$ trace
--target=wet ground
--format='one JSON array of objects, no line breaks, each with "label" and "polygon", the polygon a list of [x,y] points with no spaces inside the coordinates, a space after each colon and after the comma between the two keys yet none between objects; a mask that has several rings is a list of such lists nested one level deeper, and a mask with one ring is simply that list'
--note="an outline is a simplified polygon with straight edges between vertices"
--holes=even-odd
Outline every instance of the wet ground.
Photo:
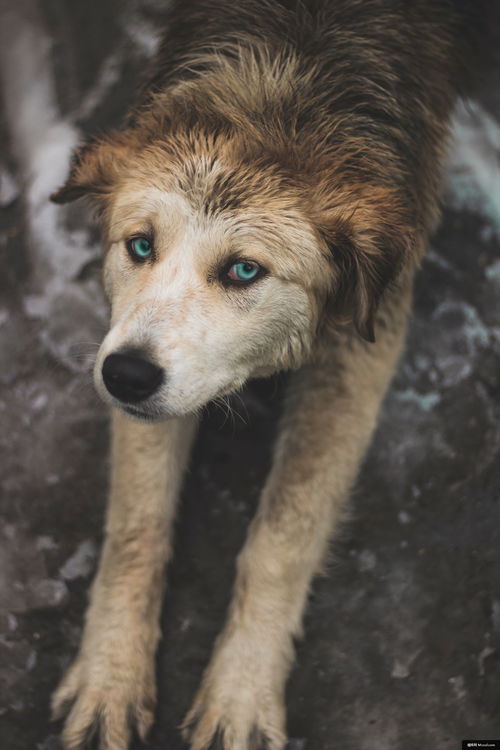
[{"label": "wet ground", "polygon": [[[475,98],[457,112],[448,171],[443,220],[418,279],[415,310],[406,352],[383,408],[376,436],[353,494],[351,515],[336,543],[329,574],[315,584],[287,696],[291,750],[459,750],[463,738],[500,739],[500,105],[495,75],[481,80]],[[3,750],[57,750],[59,726],[49,723],[48,698],[78,644],[87,591],[99,549],[107,479],[107,417],[91,387],[91,360],[106,327],[107,312],[98,285],[98,237],[82,207],[60,208],[47,203],[47,196],[63,179],[71,146],[82,136],[119,124],[139,74],[155,47],[164,4],[158,0],[82,3],[59,0],[0,2],[0,58],[3,76],[0,178],[0,469],[0,745]],[[163,615],[164,636],[158,657],[159,703],[151,750],[181,750],[177,726],[187,709],[224,616],[234,570],[234,558],[243,541],[268,466],[273,430],[279,409],[280,383],[255,383],[233,404],[239,415],[231,419],[215,409],[207,415],[193,459],[177,529],[177,549]]]}]

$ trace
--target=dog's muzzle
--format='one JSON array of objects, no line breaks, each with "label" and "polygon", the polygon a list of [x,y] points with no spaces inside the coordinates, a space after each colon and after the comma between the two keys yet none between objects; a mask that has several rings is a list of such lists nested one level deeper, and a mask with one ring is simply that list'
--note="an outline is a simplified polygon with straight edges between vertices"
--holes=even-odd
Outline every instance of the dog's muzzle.
[{"label": "dog's muzzle", "polygon": [[145,400],[155,393],[164,381],[164,370],[145,358],[140,351],[124,351],[117,353],[111,354],[106,357],[102,366],[102,376],[104,384],[111,395],[123,403],[138,403]]}]

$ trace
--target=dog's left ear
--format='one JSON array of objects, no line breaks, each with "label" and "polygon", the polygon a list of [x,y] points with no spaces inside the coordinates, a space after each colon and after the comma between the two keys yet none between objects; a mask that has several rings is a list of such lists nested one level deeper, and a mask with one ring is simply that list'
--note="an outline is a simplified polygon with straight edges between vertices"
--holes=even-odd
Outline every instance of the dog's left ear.
[{"label": "dog's left ear", "polygon": [[[377,238],[372,237],[363,239],[359,238],[353,243],[348,243],[349,259],[343,258],[343,267],[344,277],[341,281],[341,287],[345,290],[347,306],[347,314],[351,316],[356,329],[362,338],[371,343],[375,342],[375,317],[381,299],[384,292],[397,277],[403,264],[406,253],[406,238],[401,238],[399,242],[390,237],[382,236]],[[339,246],[332,246],[331,250],[335,259],[339,252]]]},{"label": "dog's left ear", "polygon": [[330,251],[334,272],[332,309],[343,318],[351,319],[361,337],[370,342],[375,342],[375,319],[380,300],[386,289],[396,280],[406,262],[410,262],[413,254],[414,237],[406,213],[394,197],[385,191],[373,190],[367,199],[359,193],[342,206],[340,196],[336,207],[323,215],[320,230]]},{"label": "dog's left ear", "polygon": [[133,137],[129,133],[125,132],[115,132],[101,139],[92,139],[74,152],[71,163],[70,172],[65,184],[50,196],[51,201],[59,204],[63,204],[88,196],[96,199],[103,198],[110,194],[125,166],[133,154],[135,145]]}]

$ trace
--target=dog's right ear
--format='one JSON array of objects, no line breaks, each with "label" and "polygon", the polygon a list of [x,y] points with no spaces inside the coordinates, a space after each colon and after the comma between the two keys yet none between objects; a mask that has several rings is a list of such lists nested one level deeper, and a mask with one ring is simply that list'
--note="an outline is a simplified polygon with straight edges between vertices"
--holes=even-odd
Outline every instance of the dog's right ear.
[{"label": "dog's right ear", "polygon": [[103,138],[96,138],[89,141],[73,153],[69,175],[65,184],[49,197],[55,203],[62,204],[70,202],[86,196],[96,199],[104,198],[111,193],[125,165],[130,159],[134,151],[134,140],[129,132],[115,132]]}]

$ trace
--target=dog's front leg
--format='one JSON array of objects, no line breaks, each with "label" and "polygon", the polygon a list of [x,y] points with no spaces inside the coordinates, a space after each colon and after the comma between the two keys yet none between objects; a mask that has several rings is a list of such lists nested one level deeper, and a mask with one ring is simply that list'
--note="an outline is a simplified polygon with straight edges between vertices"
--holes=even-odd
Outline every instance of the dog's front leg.
[{"label": "dog's front leg", "polygon": [[75,750],[83,746],[90,732],[98,728],[102,750],[125,750],[129,739],[130,725],[134,723],[141,737],[145,736],[152,722],[155,699],[154,657],[159,637],[159,618],[163,588],[164,567],[171,550],[170,532],[182,476],[195,426],[194,418],[175,419],[159,424],[138,424],[126,419],[120,412],[114,412],[113,418],[111,498],[108,511],[105,542],[98,572],[94,582],[79,654],[53,696],[53,710],[56,717],[61,715],[72,705],[63,733],[63,742],[68,749]]},{"label": "dog's front leg", "polygon": [[402,341],[406,315],[401,308],[379,333],[377,343],[372,345],[346,336],[332,343],[329,353],[318,357],[316,363],[297,373],[291,384],[274,462],[246,543],[239,557],[235,589],[225,629],[219,637],[193,706],[183,724],[185,736],[191,740],[191,750],[205,750],[216,736],[224,750],[248,750],[252,748],[282,750],[285,743],[284,687],[293,654],[293,638],[300,633],[303,610],[312,577],[322,565],[329,539],[342,512],[343,505],[374,427],[379,405],[390,378]]}]

